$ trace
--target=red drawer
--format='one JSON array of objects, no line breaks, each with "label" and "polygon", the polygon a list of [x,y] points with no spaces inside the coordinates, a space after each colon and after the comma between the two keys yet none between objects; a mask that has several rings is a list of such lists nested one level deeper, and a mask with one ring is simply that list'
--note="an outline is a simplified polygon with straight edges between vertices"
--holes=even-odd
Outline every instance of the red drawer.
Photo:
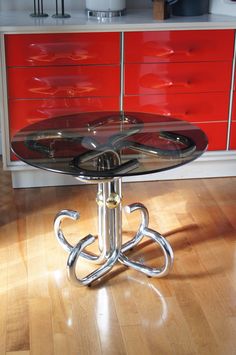
[{"label": "red drawer", "polygon": [[236,149],[236,95],[235,97],[236,93],[235,91],[234,94],[233,104],[232,113],[232,119],[230,133],[230,141],[229,148],[232,149]]},{"label": "red drawer", "polygon": [[[74,98],[38,100],[9,100],[9,118],[10,134],[11,138],[17,131],[28,125],[45,119],[50,118],[57,116],[61,116],[73,114],[80,112],[99,111],[108,111],[119,110],[119,97],[111,97],[107,98],[101,97],[96,97],[92,98]],[[12,161],[18,160],[13,153],[10,157]]]},{"label": "red drawer", "polygon": [[119,33],[53,33],[49,34],[21,34],[5,35],[6,59],[7,66],[38,66],[61,65],[92,64],[116,64],[120,62],[120,46]]},{"label": "red drawer", "polygon": [[232,60],[234,43],[234,30],[196,30],[188,31],[169,31],[135,32],[130,32],[125,34],[125,62],[136,63],[165,62],[181,62],[212,61],[223,61]]},{"label": "red drawer", "polygon": [[71,97],[106,96],[115,96],[120,94],[120,70],[119,66],[77,66],[75,67],[58,67],[14,68],[8,69],[8,96],[10,99],[17,98],[37,98]]},{"label": "red drawer", "polygon": [[236,92],[234,92],[233,102],[232,111],[232,120],[235,121],[236,121]]},{"label": "red drawer", "polygon": [[110,97],[106,98],[104,97],[82,98],[75,98],[55,99],[55,98],[43,100],[9,100],[9,120],[10,132],[11,136],[24,127],[28,125],[45,119],[54,117],[74,114],[79,112],[119,110],[119,96],[115,97]]},{"label": "red drawer", "polygon": [[227,121],[228,117],[229,93],[220,93],[215,93],[182,94],[154,95],[126,96],[124,98],[124,109],[127,111],[138,111],[162,114],[163,115],[176,117],[190,122],[223,121]]},{"label": "red drawer", "polygon": [[208,148],[208,150],[224,150],[226,149],[227,141],[227,133],[228,123],[226,122],[208,122],[206,123],[196,123],[197,126],[203,130],[206,134],[208,138],[209,143]]},{"label": "red drawer", "polygon": [[128,95],[148,94],[179,93],[187,93],[206,92],[229,91],[231,78],[231,63],[227,62],[214,62],[210,63],[204,62],[198,63],[178,63],[156,64],[125,64],[125,94]]},{"label": "red drawer", "polygon": [[230,149],[236,149],[236,121],[233,121],[231,124],[230,142]]}]

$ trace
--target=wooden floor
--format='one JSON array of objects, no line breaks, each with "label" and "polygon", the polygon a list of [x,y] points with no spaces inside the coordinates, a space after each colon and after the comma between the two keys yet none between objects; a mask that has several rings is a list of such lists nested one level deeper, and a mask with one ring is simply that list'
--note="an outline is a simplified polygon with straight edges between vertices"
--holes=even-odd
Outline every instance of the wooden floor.
[{"label": "wooden floor", "polygon": [[[59,187],[12,190],[9,174],[0,171],[0,355],[39,355],[74,355],[159,354],[186,354],[229,355],[236,354],[236,178],[156,182],[125,184],[123,190],[124,204],[141,201],[148,207],[150,214],[150,227],[159,231],[170,241],[175,253],[175,260],[173,269],[167,277],[160,279],[149,278],[135,271],[119,265],[101,282],[91,287],[75,287],[68,282],[65,271],[67,255],[56,242],[52,227],[55,214],[60,210],[66,208],[78,210],[82,214],[79,222],[64,222],[64,230],[72,242],[89,233],[96,233],[96,206],[94,202],[97,186]],[[143,248],[136,251],[136,258],[157,266],[162,260],[158,249],[145,239]],[[124,230],[127,236],[132,236],[138,225],[138,213],[124,217]],[[90,271],[90,266],[82,261],[80,272]]]}]

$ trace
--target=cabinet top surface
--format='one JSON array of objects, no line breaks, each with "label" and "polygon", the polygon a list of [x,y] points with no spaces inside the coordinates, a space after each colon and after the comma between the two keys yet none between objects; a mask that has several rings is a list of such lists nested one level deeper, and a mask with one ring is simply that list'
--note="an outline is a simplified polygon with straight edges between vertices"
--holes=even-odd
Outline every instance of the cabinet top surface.
[{"label": "cabinet top surface", "polygon": [[234,29],[236,26],[236,17],[230,16],[209,14],[195,17],[172,17],[169,19],[161,21],[153,19],[152,9],[133,9],[127,11],[125,15],[121,17],[114,17],[110,19],[105,19],[99,20],[95,18],[88,18],[86,14],[82,11],[73,13],[70,18],[62,19],[54,19],[51,15],[45,18],[32,18],[29,13],[17,11],[1,12],[0,15],[0,33],[30,33],[34,32],[38,33],[47,32],[96,32],[100,31],[104,32],[115,31],[117,32],[122,31],[174,30],[197,29]]},{"label": "cabinet top surface", "polygon": [[13,136],[12,145],[13,152],[22,160],[32,166],[51,171],[89,179],[112,178],[120,176],[127,176],[151,173],[170,169],[188,163],[201,155],[207,147],[207,139],[204,133],[198,128],[187,122],[169,117],[145,113],[109,112],[92,112],[54,118],[41,121],[26,127]]}]

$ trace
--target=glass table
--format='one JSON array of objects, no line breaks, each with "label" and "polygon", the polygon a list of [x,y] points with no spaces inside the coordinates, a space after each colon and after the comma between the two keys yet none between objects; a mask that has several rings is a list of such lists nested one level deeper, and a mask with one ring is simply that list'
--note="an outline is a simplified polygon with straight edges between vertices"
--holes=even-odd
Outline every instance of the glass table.
[{"label": "glass table", "polygon": [[[89,252],[86,248],[95,241],[95,237],[90,234],[84,237],[75,245],[69,243],[62,231],[62,222],[65,217],[76,221],[79,217],[78,211],[63,210],[58,213],[54,221],[54,229],[56,237],[61,245],[69,254],[67,262],[67,271],[69,279],[77,285],[89,285],[109,272],[115,264],[119,262],[151,277],[161,277],[167,275],[172,268],[174,257],[173,251],[168,241],[158,232],[149,228],[149,216],[146,207],[140,203],[134,203],[125,207],[125,212],[130,213],[137,210],[140,212],[141,221],[137,232],[130,241],[122,244],[122,177],[147,174],[172,169],[192,161],[200,156],[207,148],[207,138],[203,131],[189,123],[175,118],[146,113],[124,112],[91,112],[53,118],[37,122],[26,127],[17,133],[12,140],[12,150],[19,159],[32,166],[52,172],[67,174],[87,183],[97,183],[97,194],[96,199],[98,214],[98,254]],[[143,237],[147,237],[160,246],[164,256],[163,265],[152,267],[130,258],[128,252],[135,247],[142,241]],[[83,277],[79,277],[79,257],[99,265],[94,271]]]}]

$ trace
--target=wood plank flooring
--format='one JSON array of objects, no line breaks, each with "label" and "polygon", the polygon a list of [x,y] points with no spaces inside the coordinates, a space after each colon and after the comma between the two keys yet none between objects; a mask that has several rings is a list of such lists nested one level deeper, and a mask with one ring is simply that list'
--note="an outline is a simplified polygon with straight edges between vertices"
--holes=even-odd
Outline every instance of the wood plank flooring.
[{"label": "wood plank flooring", "polygon": [[[183,354],[230,355],[236,354],[236,178],[203,179],[179,181],[167,181],[123,184],[124,205],[134,202],[141,202],[148,207],[150,215],[150,227],[157,230],[167,237],[175,252],[175,260],[173,269],[167,277],[161,279],[149,278],[135,271],[119,265],[101,282],[91,287],[75,287],[68,282],[66,275],[66,265],[67,255],[56,242],[53,233],[53,218],[59,210],[66,208],[78,210],[82,216],[78,222],[68,221],[63,222],[64,232],[73,243],[88,233],[96,233],[96,224],[95,185],[25,189],[12,190],[9,172],[0,172],[0,355],[92,355],[141,354],[162,355]],[[155,266],[162,261],[161,252],[146,239],[134,254],[136,258],[145,260]],[[135,213],[123,217],[124,233],[130,238],[137,228],[139,215]],[[92,267],[82,261],[80,271],[85,274]]]}]

